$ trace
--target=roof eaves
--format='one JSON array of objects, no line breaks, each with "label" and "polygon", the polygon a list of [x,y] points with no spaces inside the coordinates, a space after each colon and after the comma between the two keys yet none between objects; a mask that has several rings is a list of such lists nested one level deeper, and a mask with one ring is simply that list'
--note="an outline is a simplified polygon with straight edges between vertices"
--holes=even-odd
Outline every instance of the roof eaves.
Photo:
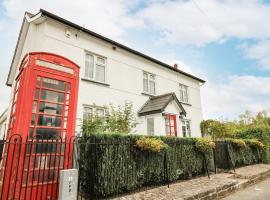
[{"label": "roof eaves", "polygon": [[202,83],[205,83],[205,80],[202,79],[190,74],[183,71],[175,68],[165,63],[154,58],[144,54],[140,52],[130,48],[126,46],[108,38],[94,32],[90,30],[76,24],[58,16],[47,11],[43,9],[40,9],[40,12],[44,15],[49,17],[55,20],[63,23],[76,29],[78,29],[84,32],[97,38],[112,44],[121,48],[132,53],[142,57],[153,62],[169,69],[187,76],[198,81]]}]

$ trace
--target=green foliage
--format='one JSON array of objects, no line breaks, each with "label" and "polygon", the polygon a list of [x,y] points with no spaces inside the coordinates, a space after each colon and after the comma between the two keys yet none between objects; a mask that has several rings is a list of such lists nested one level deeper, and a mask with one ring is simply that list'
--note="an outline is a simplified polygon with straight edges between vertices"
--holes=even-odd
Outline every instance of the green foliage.
[{"label": "green foliage", "polygon": [[[269,111],[264,110],[254,115],[249,111],[247,111],[239,116],[239,119],[234,121],[226,121],[210,120],[212,119],[206,120],[201,122],[201,131],[204,137],[205,136],[209,136],[214,139],[219,139],[233,137],[238,133],[246,133],[250,131],[250,129],[253,133],[257,128],[260,133],[260,129],[270,129],[270,120]],[[252,139],[261,139],[260,138],[253,138],[249,138]],[[268,132],[268,135],[270,135],[270,132]],[[246,138],[245,136],[242,138]]]},{"label": "green foliage", "polygon": [[[155,137],[150,137],[156,139],[155,141],[162,141],[170,147],[159,153],[148,151],[141,151],[134,144],[142,138],[148,138],[144,136],[116,134],[99,134],[97,135],[91,135],[83,140],[80,149],[81,162],[80,167],[80,178],[83,190],[88,194],[87,199],[90,199],[94,196],[101,197],[105,197],[134,190],[147,185],[156,185],[163,184],[166,179],[166,175],[164,178],[164,163],[167,164],[168,172],[168,180],[171,182],[176,180],[189,178],[204,173],[203,154],[199,153],[195,145],[197,140],[192,138]],[[207,159],[212,158],[212,154],[207,154]]]},{"label": "green foliage", "polygon": [[196,138],[196,143],[195,145],[198,150],[203,153],[207,153],[211,151],[214,147],[215,149],[215,144],[211,139],[203,138],[198,138],[197,140]]},{"label": "green foliage", "polygon": [[244,131],[238,132],[234,135],[234,138],[253,139],[256,139],[261,142],[269,148],[270,146],[270,126],[269,128],[265,127],[252,127],[254,128],[250,128]]},{"label": "green foliage", "polygon": [[[230,165],[234,165],[236,167],[258,163],[268,163],[268,156],[267,149],[261,147],[264,145],[256,140],[244,139],[234,139],[228,138],[230,139],[218,140],[216,142],[216,149],[219,154],[216,158],[217,163],[219,163],[226,166]],[[222,145],[224,144],[228,144],[229,156],[232,160],[226,160],[229,158],[225,155],[227,154],[223,151],[227,151],[226,146]]]},{"label": "green foliage", "polygon": [[125,105],[123,106],[118,106],[116,109],[115,107],[111,105],[107,108],[106,112],[105,117],[99,117],[97,113],[93,113],[95,114],[89,116],[88,119],[83,121],[82,130],[85,135],[88,135],[98,133],[104,133],[108,132],[113,133],[113,132],[122,133],[130,133],[132,129],[136,126],[136,119],[135,115],[133,111],[133,107],[131,103],[125,103]]},{"label": "green foliage", "polygon": [[[266,157],[266,151],[263,149],[257,147],[251,146],[248,144],[247,140],[245,140],[245,144],[246,144],[245,148],[238,148],[240,147],[234,144],[236,143],[232,143],[232,145],[229,145],[229,153],[232,159],[232,161],[235,167],[237,167],[245,165],[250,165],[252,164],[265,162]],[[241,145],[243,145],[242,143]]]},{"label": "green foliage", "polygon": [[142,137],[138,139],[137,139],[135,143],[135,148],[136,146],[139,150],[144,151],[156,152],[160,152],[168,148],[168,145],[164,143],[161,139],[157,138],[147,137]]},{"label": "green foliage", "polygon": [[250,146],[250,147],[262,149],[265,148],[265,145],[261,142],[255,139],[247,139],[246,142],[246,144]]},{"label": "green foliage", "polygon": [[236,148],[244,149],[248,147],[247,146],[244,140],[242,139],[227,139],[224,141],[230,142],[232,145],[233,146]]},{"label": "green foliage", "polygon": [[209,136],[214,139],[222,138],[231,137],[232,134],[234,129],[233,124],[229,123],[226,124],[215,120],[205,120],[201,122],[200,127],[201,125],[201,130],[203,137],[208,136]]}]

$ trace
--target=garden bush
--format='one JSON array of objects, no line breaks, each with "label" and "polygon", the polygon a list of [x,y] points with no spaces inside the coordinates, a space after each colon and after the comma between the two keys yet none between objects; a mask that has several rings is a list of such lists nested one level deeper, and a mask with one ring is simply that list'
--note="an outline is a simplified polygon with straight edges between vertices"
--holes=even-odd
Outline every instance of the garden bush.
[{"label": "garden bush", "polygon": [[[99,198],[127,192],[146,186],[157,185],[182,179],[186,179],[198,175],[203,174],[205,170],[204,164],[205,154],[198,151],[197,147],[195,146],[197,139],[191,138],[157,137],[151,136],[151,137],[135,135],[111,134],[102,134],[94,135],[81,139],[80,148],[80,181],[81,187],[86,195],[87,199]],[[166,149],[160,152],[156,151],[143,150],[137,147],[136,142],[143,138],[149,138],[156,143],[169,145]],[[206,157],[208,160],[212,158],[212,154],[207,152]]]},{"label": "garden bush", "polygon": [[270,148],[270,128],[262,127],[253,127],[255,128],[250,128],[244,131],[240,131],[235,134],[234,138],[251,139],[256,139],[264,144],[269,148]]},{"label": "garden bush", "polygon": [[[228,139],[220,140],[216,141],[216,149],[219,155],[216,155],[216,161],[217,165],[221,164],[222,165],[222,169],[225,165],[225,168],[234,166],[237,167],[259,163],[267,163],[267,152],[266,148],[263,147],[263,144],[256,140],[244,139],[230,139],[232,138]],[[226,156],[225,157],[226,153],[221,152],[223,151],[227,151],[225,146],[222,144],[228,144],[228,150],[229,156],[231,160]],[[221,148],[225,148],[223,150],[219,149]],[[216,166],[219,167],[221,166]]]}]

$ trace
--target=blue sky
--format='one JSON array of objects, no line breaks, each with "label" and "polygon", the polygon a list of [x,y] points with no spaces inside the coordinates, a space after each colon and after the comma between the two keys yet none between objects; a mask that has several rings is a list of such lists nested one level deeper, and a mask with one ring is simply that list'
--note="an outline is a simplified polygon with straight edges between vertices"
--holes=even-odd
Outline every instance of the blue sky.
[{"label": "blue sky", "polygon": [[19,32],[19,28],[25,11],[36,13],[41,8],[45,9],[108,37],[121,42],[135,49],[143,52],[170,64],[178,63],[181,69],[196,75],[208,81],[202,88],[202,102],[204,118],[211,118],[234,119],[247,109],[253,112],[257,112],[263,109],[270,109],[270,56],[270,1],[256,0],[206,0],[202,1],[196,0],[175,0],[171,1],[161,0],[151,0],[147,1],[139,0],[128,1],[122,0],[104,0],[88,1],[80,0],[74,1],[66,0],[64,5],[62,0],[56,1],[28,0],[0,0],[0,41],[1,45],[0,52],[0,97],[0,111],[4,110],[8,103],[10,89],[4,85]]}]

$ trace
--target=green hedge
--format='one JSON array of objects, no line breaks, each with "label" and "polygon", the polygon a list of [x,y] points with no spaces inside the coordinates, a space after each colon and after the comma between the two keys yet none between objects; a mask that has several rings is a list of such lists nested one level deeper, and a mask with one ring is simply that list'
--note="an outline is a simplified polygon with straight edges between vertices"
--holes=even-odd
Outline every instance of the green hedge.
[{"label": "green hedge", "polygon": [[[159,138],[169,145],[169,148],[165,151],[158,153],[142,151],[138,150],[134,145],[137,139],[143,136],[133,135],[101,134],[99,135],[91,135],[90,137],[82,139],[80,149],[80,153],[81,157],[80,162],[80,182],[82,189],[86,195],[87,199],[99,198],[127,192],[146,186],[162,184],[168,179],[170,182],[181,179],[186,179],[204,173],[204,155],[197,150],[195,146],[196,139],[190,138],[154,137]],[[168,178],[165,174],[164,167],[164,158],[167,164],[168,174]],[[206,155],[208,161],[213,155]]]},{"label": "green hedge", "polygon": [[[243,139],[244,143],[245,141],[246,147],[244,148],[240,148],[233,143],[232,140],[234,139],[226,139],[224,140],[216,141],[217,143],[216,145],[216,151],[223,155],[221,156],[217,155],[216,158],[216,162],[218,166],[218,163],[224,164],[222,165],[226,167],[231,166],[233,166],[238,167],[248,165],[259,163],[268,163],[268,158],[267,149],[265,148],[261,148],[255,147],[250,145],[248,139]],[[218,143],[228,143],[229,154],[231,158],[231,160],[227,160],[226,153],[222,153],[222,151],[227,151],[224,145],[218,145]],[[221,150],[217,149],[218,148],[224,148],[224,150]]]},{"label": "green hedge", "polygon": [[256,139],[261,142],[265,144],[269,149],[270,147],[270,128],[254,127],[255,128],[250,128],[244,131],[238,132],[236,133],[234,137],[236,138],[247,139]]}]

